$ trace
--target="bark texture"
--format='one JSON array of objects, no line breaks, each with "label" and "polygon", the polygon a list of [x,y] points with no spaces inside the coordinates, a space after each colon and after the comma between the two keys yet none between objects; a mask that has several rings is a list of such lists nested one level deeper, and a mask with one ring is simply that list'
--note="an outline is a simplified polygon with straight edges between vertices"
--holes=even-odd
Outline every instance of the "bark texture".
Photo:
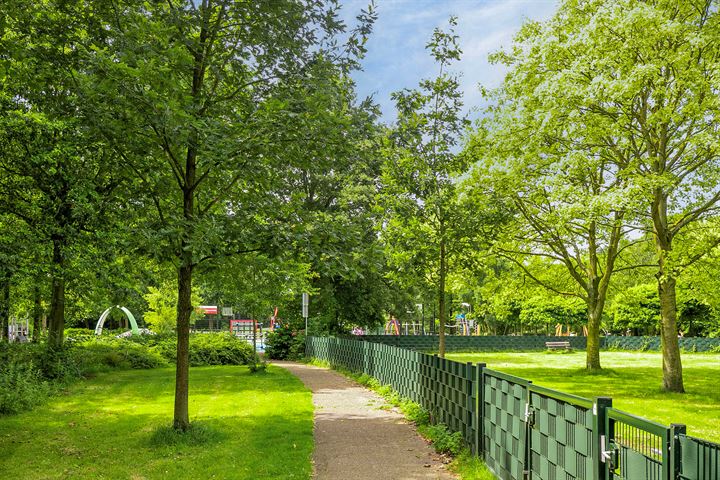
[{"label": "bark texture", "polygon": [[445,288],[447,268],[446,249],[445,242],[441,239],[440,248],[440,266],[439,271],[438,294],[439,316],[438,341],[438,354],[441,358],[445,357],[446,346],[445,337],[445,323],[447,315],[446,314]]},{"label": "bark texture", "polygon": [[60,236],[53,238],[53,271],[51,293],[51,301],[49,317],[48,336],[48,348],[53,349],[62,347],[63,341],[65,322],[65,291],[66,283],[65,278],[64,239]]}]

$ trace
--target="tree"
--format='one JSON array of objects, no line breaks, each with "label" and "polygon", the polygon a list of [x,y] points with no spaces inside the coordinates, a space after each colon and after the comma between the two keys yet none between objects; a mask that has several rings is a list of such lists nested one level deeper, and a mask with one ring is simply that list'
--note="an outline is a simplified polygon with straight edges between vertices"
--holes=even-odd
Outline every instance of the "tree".
[{"label": "tree", "polygon": [[157,217],[153,225],[142,230],[149,243],[156,244],[159,258],[176,263],[178,276],[177,357],[174,428],[184,431],[190,426],[188,414],[189,322],[193,308],[191,297],[194,270],[201,264],[228,255],[277,249],[282,238],[275,235],[284,220],[286,199],[269,193],[291,165],[307,163],[308,157],[295,155],[311,133],[306,124],[326,117],[293,111],[290,101],[301,79],[311,83],[338,69],[352,69],[373,18],[371,13],[361,13],[359,25],[341,47],[334,37],[345,30],[334,3],[293,1],[245,2],[204,0],[175,2],[125,2],[126,8],[116,8],[112,2],[98,2],[96,11],[106,29],[104,40],[88,47],[84,53],[88,75],[77,80],[85,98],[84,115],[92,119],[99,136],[107,140],[146,189],[145,206],[155,206]]},{"label": "tree", "polygon": [[[156,287],[152,286],[148,286],[148,293],[144,297],[148,305],[148,310],[144,315],[144,320],[150,329],[158,333],[168,333],[173,332],[176,326],[177,312],[177,286],[169,282],[165,282]],[[200,305],[201,302],[199,293],[195,287],[191,298],[193,305]],[[191,315],[190,322],[192,325],[198,317],[203,315],[195,310]]]},{"label": "tree", "polygon": [[433,79],[422,80],[418,90],[404,90],[392,94],[398,110],[398,118],[393,129],[389,132],[383,178],[386,215],[383,236],[392,266],[407,273],[406,277],[423,278],[435,287],[439,312],[439,356],[445,355],[445,323],[447,319],[447,278],[451,262],[461,246],[460,236],[469,231],[463,219],[464,212],[458,205],[456,176],[465,171],[466,159],[455,152],[459,138],[470,122],[462,113],[462,97],[457,76],[448,73],[447,69],[451,62],[459,60],[461,53],[454,30],[456,18],[450,17],[448,33],[436,28],[427,46],[439,67],[439,75]]},{"label": "tree", "polygon": [[[48,245],[51,252],[51,293],[48,346],[52,349],[62,347],[65,322],[65,302],[67,282],[78,272],[73,266],[83,268],[78,262],[84,253],[83,247],[88,244],[115,198],[114,191],[119,183],[111,173],[111,162],[105,156],[106,151],[98,144],[89,148],[83,142],[82,134],[72,120],[53,120],[54,115],[63,115],[64,110],[45,105],[39,99],[31,108],[17,101],[13,107],[3,109],[4,114],[0,121],[0,143],[7,154],[0,161],[0,191],[9,201],[2,204],[0,211],[23,221],[30,234]],[[62,108],[72,109],[71,101]],[[34,259],[30,256],[24,260],[28,264]],[[46,109],[50,110],[47,114],[36,112]],[[26,91],[26,97],[31,98],[30,92]],[[33,88],[42,88],[38,83]]]},{"label": "tree", "polygon": [[715,213],[720,197],[716,187],[720,169],[717,136],[719,98],[714,72],[718,67],[718,12],[711,0],[696,0],[679,3],[667,0],[624,0],[613,2],[578,2],[569,0],[562,3],[556,15],[545,24],[533,23],[524,27],[521,42],[505,59],[510,62],[526,57],[526,48],[533,51],[539,79],[534,90],[539,102],[531,105],[543,126],[558,122],[564,126],[558,141],[562,144],[581,143],[580,153],[590,145],[615,167],[615,177],[627,179],[631,186],[625,197],[638,226],[650,231],[655,241],[658,292],[661,308],[661,331],[663,350],[663,388],[669,391],[683,392],[682,369],[678,343],[676,292],[677,278],[683,270],[718,245],[720,238],[714,231],[693,232],[694,245],[683,253],[673,249],[674,240]]},{"label": "tree", "polygon": [[[556,294],[580,298],[585,303],[588,335],[586,358],[586,369],[600,369],[600,327],[612,276],[618,269],[631,268],[622,258],[623,251],[630,243],[621,241],[634,229],[628,221],[628,203],[624,199],[629,188],[627,179],[617,174],[617,169],[607,158],[607,152],[594,146],[588,138],[563,139],[563,132],[575,128],[569,118],[547,123],[541,113],[546,105],[536,86],[543,82],[536,49],[518,49],[524,52],[522,57],[515,57],[508,63],[514,67],[494,97],[498,105],[484,121],[483,130],[471,141],[466,150],[477,159],[467,187],[476,191],[491,190],[510,206],[512,221],[508,221],[493,246],[495,253],[513,262],[529,278]],[[522,32],[516,41],[523,43]],[[548,268],[554,264],[565,268]]]},{"label": "tree", "polygon": [[[68,283],[84,266],[79,261],[101,225],[112,226],[108,214],[116,203],[118,190],[123,183],[115,168],[115,158],[105,143],[94,141],[78,115],[80,101],[75,84],[75,74],[80,69],[79,54],[81,43],[98,32],[97,25],[84,25],[84,9],[71,2],[28,2],[20,1],[3,10],[4,33],[0,40],[0,49],[3,53],[3,68],[0,72],[0,144],[4,153],[0,163],[0,195],[9,200],[1,205],[0,210],[24,222],[32,236],[48,247],[50,260],[51,296],[49,316],[48,348],[55,349],[62,346],[65,321],[66,292]],[[28,255],[27,263],[45,257]]]}]

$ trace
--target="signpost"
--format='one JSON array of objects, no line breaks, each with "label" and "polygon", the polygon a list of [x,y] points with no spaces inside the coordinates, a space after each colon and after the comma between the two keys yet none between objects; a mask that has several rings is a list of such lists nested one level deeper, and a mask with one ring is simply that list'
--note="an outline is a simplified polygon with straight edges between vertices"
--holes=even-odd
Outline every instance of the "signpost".
[{"label": "signpost", "polygon": [[302,296],[302,315],[305,320],[305,334],[307,337],[308,329],[308,313],[309,301],[309,297],[308,293],[303,293]]}]

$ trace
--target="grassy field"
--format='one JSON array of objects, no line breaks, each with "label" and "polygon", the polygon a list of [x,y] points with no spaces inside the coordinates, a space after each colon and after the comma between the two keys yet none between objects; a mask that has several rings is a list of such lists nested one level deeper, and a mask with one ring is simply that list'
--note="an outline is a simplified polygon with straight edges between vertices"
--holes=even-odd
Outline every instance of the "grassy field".
[{"label": "grassy field", "polygon": [[460,361],[485,362],[489,368],[532,380],[535,384],[590,398],[597,396],[612,396],[614,407],[642,417],[668,425],[672,423],[683,423],[688,426],[688,434],[720,443],[720,354],[682,354],[686,394],[670,394],[661,391],[661,357],[660,353],[610,351],[601,353],[601,363],[605,371],[600,374],[591,375],[584,372],[585,352],[561,353],[535,352],[529,353],[512,352],[460,353],[449,353],[446,357]]},{"label": "grassy field", "polygon": [[250,374],[245,366],[192,368],[190,376],[190,417],[200,427],[193,438],[202,444],[172,443],[177,439],[163,428],[170,424],[173,410],[174,370],[164,369],[124,371],[102,374],[94,379],[77,383],[66,394],[31,412],[9,417],[0,417],[0,477],[10,479],[179,479],[247,479],[310,478],[313,424],[311,394],[296,378],[283,369],[270,366],[266,373]]}]

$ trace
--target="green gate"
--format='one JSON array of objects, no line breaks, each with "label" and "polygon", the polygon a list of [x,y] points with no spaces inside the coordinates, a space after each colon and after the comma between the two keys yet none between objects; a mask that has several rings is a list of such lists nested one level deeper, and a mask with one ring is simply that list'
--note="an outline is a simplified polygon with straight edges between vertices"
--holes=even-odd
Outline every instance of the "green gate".
[{"label": "green gate", "polygon": [[634,480],[640,479],[655,480],[671,480],[675,477],[670,475],[671,469],[671,458],[669,448],[671,444],[671,429],[665,426],[621,411],[613,408],[608,408],[606,412],[606,429],[607,435],[603,440],[603,451],[609,479]]},{"label": "green gate", "polygon": [[486,465],[502,480],[515,480],[527,478],[529,458],[526,446],[528,435],[528,393],[531,382],[521,378],[484,368],[482,378],[482,449]]},{"label": "green gate", "polygon": [[528,422],[529,478],[536,480],[592,480],[596,478],[597,455],[595,436],[597,426],[594,416],[594,402],[589,399],[572,395],[535,385],[529,385],[529,409]]}]

